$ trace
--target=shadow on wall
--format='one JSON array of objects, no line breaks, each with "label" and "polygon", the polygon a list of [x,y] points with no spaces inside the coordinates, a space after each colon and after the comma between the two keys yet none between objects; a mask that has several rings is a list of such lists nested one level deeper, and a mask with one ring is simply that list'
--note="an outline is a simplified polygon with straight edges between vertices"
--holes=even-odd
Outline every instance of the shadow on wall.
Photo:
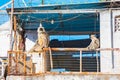
[{"label": "shadow on wall", "polygon": [[58,47],[67,48],[65,47],[74,48],[84,48],[88,46],[90,44],[91,40],[92,39],[88,39],[78,40],[72,40],[64,41],[60,41],[57,39],[53,39],[52,41],[51,39],[49,46],[52,47]]}]

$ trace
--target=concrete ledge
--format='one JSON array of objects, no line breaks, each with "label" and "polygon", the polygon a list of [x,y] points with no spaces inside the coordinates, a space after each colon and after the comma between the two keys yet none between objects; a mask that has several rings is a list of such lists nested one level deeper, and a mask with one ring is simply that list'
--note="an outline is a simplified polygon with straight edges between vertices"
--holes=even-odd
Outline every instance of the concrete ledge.
[{"label": "concrete ledge", "polygon": [[34,76],[36,75],[32,76],[17,76],[11,75],[13,76],[7,76],[7,79],[5,80],[120,80],[120,74],[40,74],[42,75],[38,75]]}]

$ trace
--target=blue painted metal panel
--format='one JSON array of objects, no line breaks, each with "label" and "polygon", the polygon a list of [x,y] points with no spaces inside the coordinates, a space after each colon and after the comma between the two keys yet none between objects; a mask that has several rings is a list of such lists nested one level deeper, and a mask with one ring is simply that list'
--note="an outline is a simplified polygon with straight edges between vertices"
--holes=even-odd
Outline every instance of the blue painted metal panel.
[{"label": "blue painted metal panel", "polygon": [[[43,25],[48,32],[55,31],[66,31],[70,32],[68,31],[77,32],[91,31],[95,32],[93,31],[98,31],[99,33],[99,16],[96,16],[96,13],[93,13],[89,14],[91,13],[82,14],[78,13],[80,14],[61,14],[63,16],[60,16],[60,14],[30,14],[19,15],[19,19],[23,20],[24,23],[25,21],[24,25],[25,23],[24,29],[32,29],[36,30],[39,26],[40,22],[41,21]],[[54,22],[52,25],[51,21],[54,20]],[[32,24],[27,24],[30,23]],[[98,21],[97,19],[98,17]]]},{"label": "blue painted metal panel", "polygon": [[[65,1],[61,0],[43,0],[43,2],[45,5],[58,4],[77,4],[88,3],[92,3],[99,2],[99,0],[63,0]],[[25,1],[27,5],[27,6],[31,7],[35,6],[38,6],[42,4],[42,0],[25,0]],[[15,6],[18,7],[23,7],[24,5],[22,1],[20,0],[15,0]]]},{"label": "blue painted metal panel", "polygon": [[[63,0],[65,1],[61,0],[43,0],[43,3],[46,5],[61,4],[79,4],[88,3],[92,3],[99,2],[99,0]],[[42,4],[42,0],[24,0],[28,8],[29,7],[38,6]],[[22,0],[14,0],[14,3],[15,7],[20,7],[18,8],[22,7],[26,7],[25,6]],[[4,5],[5,4],[10,1],[12,0],[0,0],[0,6]],[[10,6],[11,5],[7,6],[10,7]],[[5,9],[5,8],[4,7],[4,9]]]},{"label": "blue painted metal panel", "polygon": [[[65,31],[70,32],[68,31],[75,32],[97,32],[95,31],[99,32],[100,27],[99,20],[99,14],[95,13],[71,13],[67,14],[53,13],[47,13],[47,12],[43,14],[38,13],[32,14],[34,13],[22,14],[17,14],[17,19],[20,19],[18,20],[22,22],[18,22],[21,23],[19,24],[24,23],[24,29],[31,30],[36,30],[39,26],[39,25],[41,21],[43,25],[48,32],[57,31]],[[99,9],[108,7],[110,4],[109,2],[105,2],[103,3],[94,3],[82,4],[78,4],[62,5],[56,5],[44,6],[36,7],[20,8],[15,8],[15,12],[20,12],[28,10],[63,10],[70,9],[68,10],[79,9]],[[51,22],[53,19],[54,23],[52,24]],[[8,11],[9,13],[9,10]]]}]

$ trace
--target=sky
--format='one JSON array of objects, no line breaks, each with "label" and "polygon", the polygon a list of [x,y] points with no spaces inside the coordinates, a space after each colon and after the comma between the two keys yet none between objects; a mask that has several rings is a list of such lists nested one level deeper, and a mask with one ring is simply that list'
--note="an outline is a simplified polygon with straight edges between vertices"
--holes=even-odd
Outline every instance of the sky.
[{"label": "sky", "polygon": [[9,0],[0,0],[0,6],[6,3],[7,2],[11,1]]}]

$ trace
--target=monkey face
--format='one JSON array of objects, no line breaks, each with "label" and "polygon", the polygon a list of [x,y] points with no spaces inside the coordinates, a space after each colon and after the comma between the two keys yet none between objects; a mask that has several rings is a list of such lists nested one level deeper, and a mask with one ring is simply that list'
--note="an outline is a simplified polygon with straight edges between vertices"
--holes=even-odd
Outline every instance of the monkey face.
[{"label": "monkey face", "polygon": [[44,27],[39,27],[37,31],[38,33],[45,32],[45,31]]},{"label": "monkey face", "polygon": [[39,31],[43,31],[43,28],[40,28]]},{"label": "monkey face", "polygon": [[95,36],[96,35],[91,35],[90,38],[94,38]]}]

